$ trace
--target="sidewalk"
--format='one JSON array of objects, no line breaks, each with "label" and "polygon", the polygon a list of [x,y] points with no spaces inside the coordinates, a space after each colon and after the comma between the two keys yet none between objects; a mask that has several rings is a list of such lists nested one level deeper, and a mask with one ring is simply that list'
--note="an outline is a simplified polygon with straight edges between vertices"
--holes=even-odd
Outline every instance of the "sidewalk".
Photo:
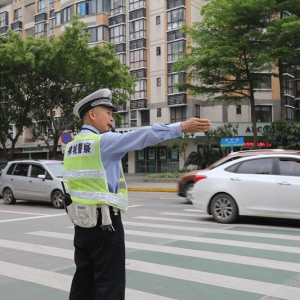
[{"label": "sidewalk", "polygon": [[127,185],[129,191],[143,191],[148,192],[146,191],[157,192],[178,192],[178,179],[164,178],[148,178],[146,174],[129,174],[125,173],[125,178]]}]

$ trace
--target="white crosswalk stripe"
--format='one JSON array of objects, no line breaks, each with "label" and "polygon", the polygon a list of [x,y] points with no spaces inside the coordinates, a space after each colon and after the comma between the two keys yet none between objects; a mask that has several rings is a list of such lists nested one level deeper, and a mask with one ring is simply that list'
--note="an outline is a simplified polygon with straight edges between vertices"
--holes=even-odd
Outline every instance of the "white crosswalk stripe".
[{"label": "white crosswalk stripe", "polygon": [[[296,261],[295,257],[300,254],[300,249],[297,245],[300,241],[300,230],[296,228],[289,228],[248,225],[223,225],[210,222],[210,227],[201,226],[197,227],[199,220],[191,219],[197,217],[195,210],[186,210],[177,213],[169,212],[160,213],[160,217],[139,216],[134,218],[135,221],[123,221],[126,235],[126,247],[130,252],[130,257],[126,261],[126,269],[141,274],[163,277],[169,280],[177,280],[226,289],[233,291],[263,295],[260,299],[264,297],[273,297],[277,299],[299,300],[300,288],[284,284],[289,280],[293,279],[293,274],[300,273],[300,262]],[[261,268],[273,273],[289,272],[283,276],[292,276],[283,282],[257,280],[255,277],[251,278],[218,272],[216,268],[209,271],[178,265],[170,260],[164,262],[143,260],[148,253],[155,257],[161,255],[174,256],[174,260],[189,259],[200,259],[212,263],[226,263],[232,265],[233,270],[238,265],[244,267]],[[35,241],[40,239],[41,243],[22,242],[5,239],[0,239],[0,249],[8,249],[69,260],[71,264],[75,255],[73,249],[67,249],[59,247],[48,246],[44,244],[46,239],[66,240],[73,241],[73,232],[67,233],[40,230],[26,232],[27,237],[36,237]],[[72,276],[56,272],[2,261],[0,256],[0,275],[63,291],[68,292],[71,284]],[[126,288],[126,300],[177,300],[176,296],[159,295],[159,291],[148,291]],[[249,256],[241,252],[250,249],[257,251],[268,251],[270,257]],[[241,253],[227,253],[221,250],[217,251],[205,250],[213,247],[231,247],[235,249],[239,248]],[[271,257],[282,254],[294,255],[294,259],[279,260]],[[191,243],[202,246],[195,249],[188,245],[184,247],[182,242]],[[151,238],[147,243],[139,240],[144,237]],[[261,239],[262,241],[251,241],[246,239]],[[238,231],[237,227],[245,227]],[[135,257],[135,253],[143,255]],[[270,242],[276,240],[275,244]],[[18,220],[25,220],[25,217]],[[272,232],[267,231],[272,228]]]}]

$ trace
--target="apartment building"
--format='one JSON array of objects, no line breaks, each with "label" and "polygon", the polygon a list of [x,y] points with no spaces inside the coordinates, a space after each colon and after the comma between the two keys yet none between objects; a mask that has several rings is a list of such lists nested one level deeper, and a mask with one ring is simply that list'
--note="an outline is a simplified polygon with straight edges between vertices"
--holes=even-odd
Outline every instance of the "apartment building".
[{"label": "apartment building", "polygon": [[[239,136],[244,137],[245,143],[241,149],[253,147],[253,136],[250,115],[250,105],[246,102],[239,105],[208,105],[203,97],[196,98],[172,86],[175,83],[185,80],[185,73],[177,74],[173,69],[173,65],[178,57],[178,53],[187,50],[188,38],[178,30],[183,23],[190,25],[196,21],[201,21],[200,11],[204,2],[200,0],[58,0],[0,0],[0,34],[5,35],[7,29],[11,28],[22,35],[25,40],[29,35],[37,37],[43,34],[49,38],[53,35],[58,36],[69,23],[73,14],[78,14],[81,20],[88,24],[88,30],[91,34],[90,45],[103,44],[107,42],[112,42],[116,44],[115,49],[121,61],[131,67],[130,73],[140,79],[134,89],[134,93],[128,103],[119,108],[119,112],[123,117],[121,122],[115,124],[118,132],[123,132],[133,130],[158,122],[167,124],[186,120],[191,117],[210,118],[214,128],[228,122],[239,123]],[[179,139],[175,141],[171,140],[140,151],[130,152],[123,160],[124,172],[135,173],[155,173],[181,169],[184,162],[176,150],[169,151],[167,146],[173,143],[183,141]],[[257,128],[259,138],[267,129],[271,122],[280,118],[280,99],[278,79],[266,73],[264,83],[257,88],[256,99]],[[300,80],[292,72],[286,74],[285,91],[287,120],[300,120]],[[30,129],[26,129],[18,144],[16,151],[16,157],[49,158],[47,150],[41,142],[32,140]],[[205,134],[195,134],[188,142],[187,154],[202,147],[206,147]],[[59,151],[63,151],[64,145],[62,141]],[[265,145],[262,139],[261,146]]]}]

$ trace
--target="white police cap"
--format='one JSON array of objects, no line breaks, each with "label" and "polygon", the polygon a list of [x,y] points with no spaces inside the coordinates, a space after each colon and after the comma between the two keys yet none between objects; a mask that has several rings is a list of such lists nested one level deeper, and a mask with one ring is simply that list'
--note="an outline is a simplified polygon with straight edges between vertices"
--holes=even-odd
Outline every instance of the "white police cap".
[{"label": "white police cap", "polygon": [[113,105],[111,101],[112,99],[112,94],[110,90],[106,88],[97,91],[89,95],[80,101],[76,104],[73,111],[75,115],[81,118],[82,120],[83,115],[92,108],[100,105],[107,106],[112,108],[113,112],[115,112],[119,109]]}]

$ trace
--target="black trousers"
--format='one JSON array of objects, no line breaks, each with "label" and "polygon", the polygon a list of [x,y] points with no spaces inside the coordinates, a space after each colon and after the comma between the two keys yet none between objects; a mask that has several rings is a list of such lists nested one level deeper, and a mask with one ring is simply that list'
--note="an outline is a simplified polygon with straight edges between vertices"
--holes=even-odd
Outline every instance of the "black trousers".
[{"label": "black trousers", "polygon": [[75,225],[75,234],[74,238],[76,271],[72,282],[69,300],[125,300],[125,254],[124,231],[121,219],[120,212],[116,216],[110,208],[110,213],[113,226],[115,230],[111,232],[107,230],[103,231],[101,227],[101,213],[100,209],[97,226],[90,228],[83,228]]}]

